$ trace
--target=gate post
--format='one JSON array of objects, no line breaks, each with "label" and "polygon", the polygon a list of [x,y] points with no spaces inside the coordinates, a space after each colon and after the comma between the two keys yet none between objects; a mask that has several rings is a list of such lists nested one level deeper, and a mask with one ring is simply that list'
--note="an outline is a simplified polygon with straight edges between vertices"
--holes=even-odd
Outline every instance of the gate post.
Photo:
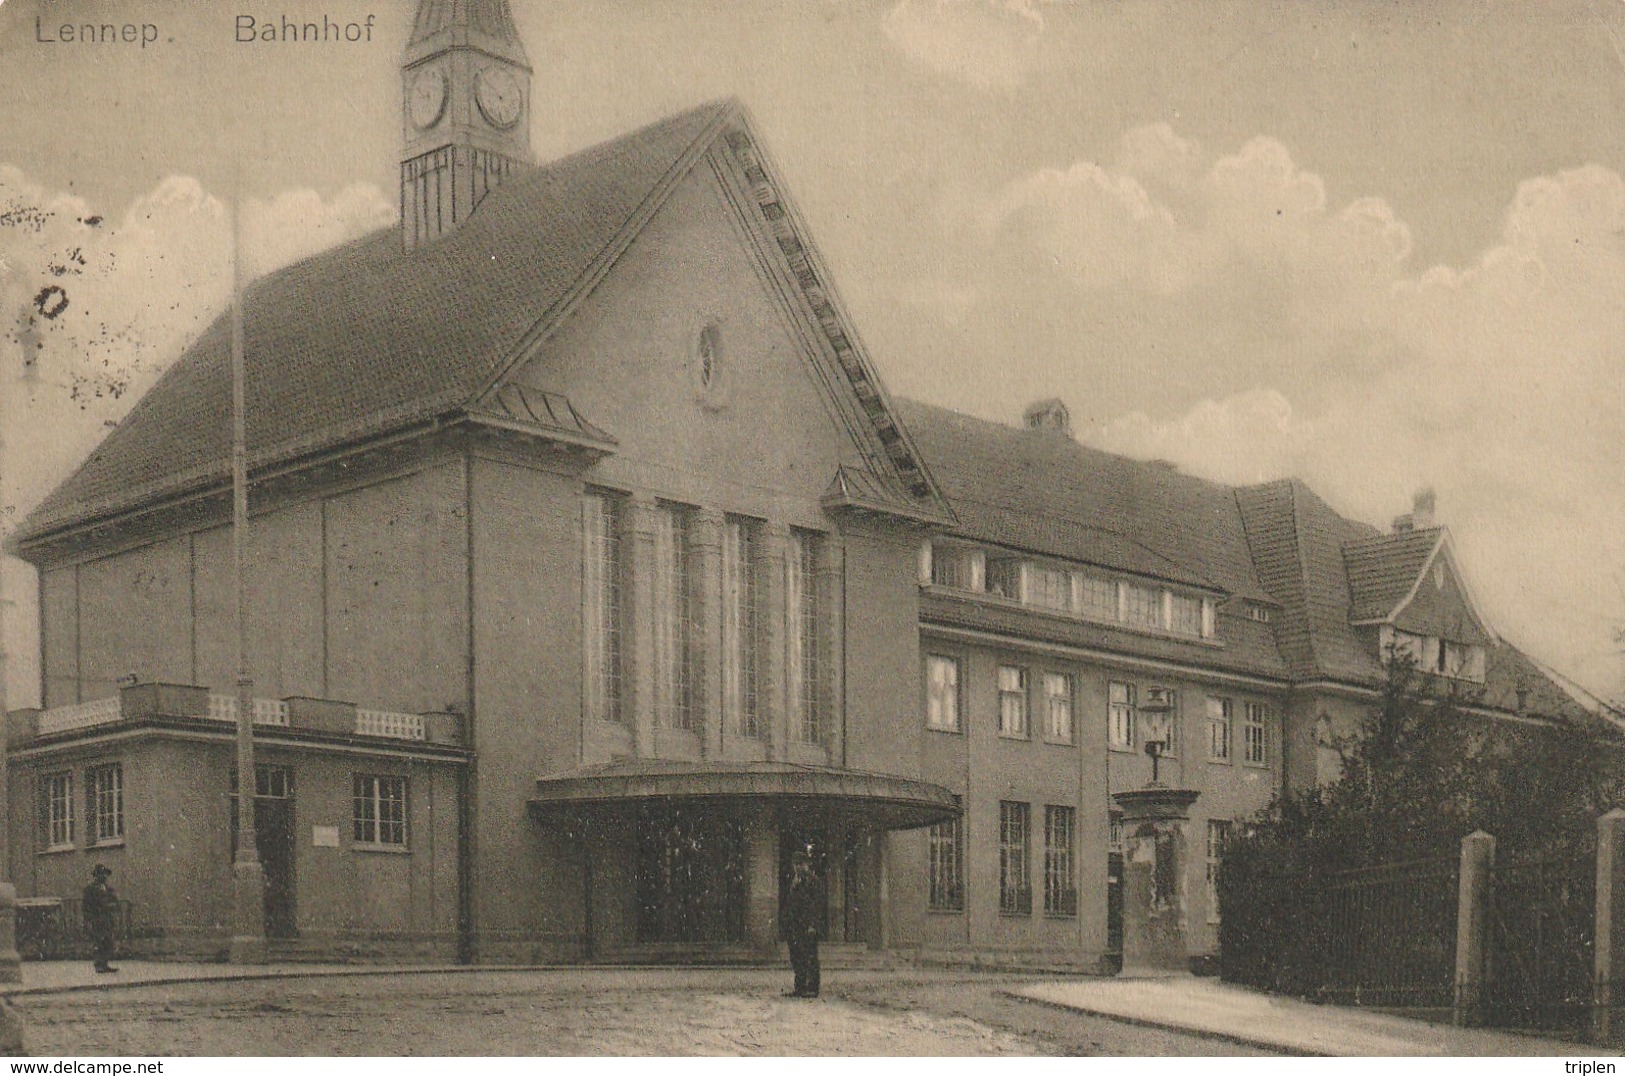
[{"label": "gate post", "polygon": [[1458,901],[1454,1009],[1454,1025],[1464,1027],[1482,1024],[1485,980],[1487,967],[1485,945],[1491,881],[1495,851],[1495,838],[1481,830],[1464,837],[1461,843]]},{"label": "gate post", "polygon": [[1613,1009],[1616,984],[1625,989],[1625,810],[1615,808],[1598,819],[1594,939],[1594,977],[1591,1042],[1616,1044],[1625,1039],[1625,1021],[1614,1021]]}]

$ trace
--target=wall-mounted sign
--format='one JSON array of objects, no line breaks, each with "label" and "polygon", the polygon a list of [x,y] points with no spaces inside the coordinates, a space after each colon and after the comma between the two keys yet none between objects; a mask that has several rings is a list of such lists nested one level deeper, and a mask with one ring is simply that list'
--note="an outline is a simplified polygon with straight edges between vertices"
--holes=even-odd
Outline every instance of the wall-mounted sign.
[{"label": "wall-mounted sign", "polygon": [[339,848],[339,830],[337,826],[319,826],[312,827],[312,844],[316,847],[324,847]]}]

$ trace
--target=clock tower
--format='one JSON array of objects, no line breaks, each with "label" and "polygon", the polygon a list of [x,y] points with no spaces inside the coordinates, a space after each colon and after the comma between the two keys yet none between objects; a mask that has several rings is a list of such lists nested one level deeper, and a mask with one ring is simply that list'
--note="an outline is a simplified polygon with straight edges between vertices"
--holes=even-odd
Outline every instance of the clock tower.
[{"label": "clock tower", "polygon": [[408,250],[448,233],[473,213],[485,196],[515,170],[531,162],[529,141],[531,69],[507,0],[420,0],[413,30],[402,60],[404,145],[401,169],[401,212],[403,243]]}]

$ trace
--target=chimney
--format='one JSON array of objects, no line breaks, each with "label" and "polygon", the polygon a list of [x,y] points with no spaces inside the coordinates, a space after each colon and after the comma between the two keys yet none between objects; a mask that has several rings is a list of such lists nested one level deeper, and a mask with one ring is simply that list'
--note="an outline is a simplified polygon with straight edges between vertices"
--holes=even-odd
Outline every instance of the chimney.
[{"label": "chimney", "polygon": [[1415,529],[1427,529],[1436,525],[1435,513],[1436,503],[1436,493],[1430,485],[1419,490],[1414,494],[1413,503],[1412,521]]},{"label": "chimney", "polygon": [[1058,398],[1049,398],[1032,403],[1024,410],[1024,424],[1026,428],[1037,430],[1053,430],[1071,437],[1070,415],[1066,405]]},{"label": "chimney", "polygon": [[1420,488],[1413,496],[1413,511],[1395,518],[1393,522],[1393,530],[1396,534],[1432,528],[1437,525],[1435,512],[1436,504],[1436,494],[1432,486]]}]

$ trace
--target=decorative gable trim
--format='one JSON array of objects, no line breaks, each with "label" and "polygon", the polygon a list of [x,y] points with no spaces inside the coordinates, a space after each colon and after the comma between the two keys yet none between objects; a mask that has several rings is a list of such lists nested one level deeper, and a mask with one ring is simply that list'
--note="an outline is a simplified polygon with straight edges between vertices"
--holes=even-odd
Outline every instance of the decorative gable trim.
[{"label": "decorative gable trim", "polygon": [[918,450],[903,425],[838,302],[828,274],[768,162],[741,107],[722,140],[746,182],[750,198],[768,235],[785,259],[796,289],[815,319],[817,329],[835,359],[882,451],[877,462],[890,468],[913,505],[893,494],[885,511],[903,509],[902,515],[945,523],[955,520],[951,508],[932,478]]},{"label": "decorative gable trim", "polygon": [[1447,529],[1441,528],[1438,539],[1419,570],[1409,589],[1400,601],[1384,616],[1351,621],[1354,626],[1376,626],[1392,624],[1405,611],[1415,598],[1423,583],[1441,559],[1456,583],[1474,623],[1488,638],[1492,644],[1499,645],[1499,637],[1482,614],[1479,606],[1458,566]]}]

